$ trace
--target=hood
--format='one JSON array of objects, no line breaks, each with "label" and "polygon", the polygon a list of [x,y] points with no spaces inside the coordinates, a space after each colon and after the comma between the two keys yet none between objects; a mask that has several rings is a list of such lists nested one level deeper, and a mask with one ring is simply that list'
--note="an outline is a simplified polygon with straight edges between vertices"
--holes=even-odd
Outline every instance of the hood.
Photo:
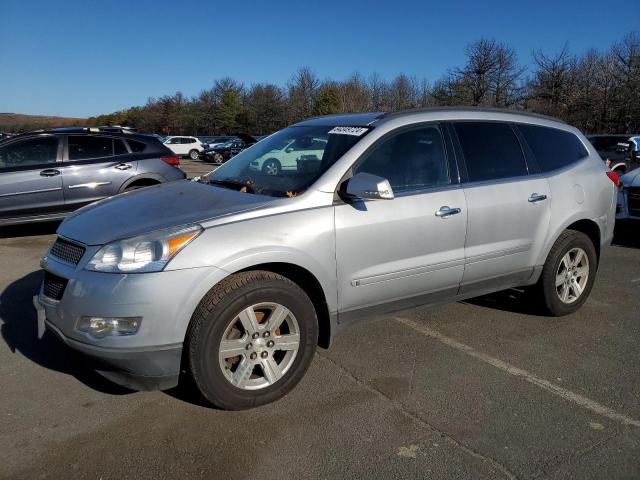
[{"label": "hood", "polygon": [[99,245],[120,239],[140,235],[164,228],[201,222],[218,217],[255,209],[275,200],[277,198],[238,192],[234,190],[188,181],[178,181],[150,187],[113,197],[94,203],[79,210],[67,218],[58,229],[59,235],[90,245]]},{"label": "hood", "polygon": [[620,177],[621,183],[625,186],[640,186],[640,167],[631,171]]}]

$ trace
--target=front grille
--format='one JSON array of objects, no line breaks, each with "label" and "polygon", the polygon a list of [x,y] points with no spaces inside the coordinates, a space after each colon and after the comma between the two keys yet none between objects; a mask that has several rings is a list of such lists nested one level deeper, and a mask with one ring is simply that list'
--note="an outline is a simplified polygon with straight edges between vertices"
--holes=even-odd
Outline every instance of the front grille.
[{"label": "front grille", "polygon": [[70,264],[77,265],[85,252],[85,248],[83,247],[67,241],[61,238],[58,238],[50,249],[50,255]]},{"label": "front grille", "polygon": [[630,215],[635,216],[640,216],[640,187],[629,187],[627,190],[627,205]]},{"label": "front grille", "polygon": [[61,300],[65,290],[68,280],[45,271],[43,283],[43,293],[45,296],[55,300]]}]

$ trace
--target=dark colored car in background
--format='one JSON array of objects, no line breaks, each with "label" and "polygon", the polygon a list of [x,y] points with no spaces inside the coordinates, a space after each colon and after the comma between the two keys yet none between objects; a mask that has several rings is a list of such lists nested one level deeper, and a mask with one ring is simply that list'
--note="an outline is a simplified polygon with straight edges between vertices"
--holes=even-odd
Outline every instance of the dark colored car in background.
[{"label": "dark colored car in background", "polygon": [[198,138],[200,139],[205,149],[224,143],[236,137],[232,136],[199,136]]},{"label": "dark colored car in background", "polygon": [[133,133],[128,130],[111,127],[107,129],[74,127],[33,131],[13,137],[0,143],[0,225],[14,224],[61,219],[77,208],[103,198],[139,188],[167,182],[185,179],[186,175],[179,167],[179,158],[153,136]]},{"label": "dark colored car in background", "polygon": [[640,153],[639,148],[640,136],[632,134],[604,134],[602,135],[588,135],[587,137],[608,167],[620,176],[636,168],[640,167]]},{"label": "dark colored car in background", "polygon": [[206,161],[222,164],[248,147],[256,143],[256,139],[249,135],[243,134],[239,134],[226,142],[203,150],[200,154],[200,158]]}]

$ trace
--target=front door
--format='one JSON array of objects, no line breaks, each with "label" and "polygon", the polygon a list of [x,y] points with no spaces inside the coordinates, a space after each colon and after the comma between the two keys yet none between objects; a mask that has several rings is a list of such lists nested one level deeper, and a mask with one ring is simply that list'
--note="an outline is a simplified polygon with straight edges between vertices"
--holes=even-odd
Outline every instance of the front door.
[{"label": "front door", "polygon": [[463,275],[467,212],[464,194],[449,164],[452,158],[447,152],[440,127],[436,124],[427,124],[398,131],[380,140],[355,166],[354,173],[367,172],[388,179],[394,191],[395,199],[345,203],[335,207],[336,243],[339,312],[341,321],[365,313],[369,314],[427,303],[438,298],[456,294]]},{"label": "front door", "polygon": [[60,152],[58,139],[51,135],[44,135],[22,140],[9,141],[0,147],[0,220],[12,217],[34,216],[48,214],[63,210],[64,203],[62,189],[62,180],[60,174]]}]

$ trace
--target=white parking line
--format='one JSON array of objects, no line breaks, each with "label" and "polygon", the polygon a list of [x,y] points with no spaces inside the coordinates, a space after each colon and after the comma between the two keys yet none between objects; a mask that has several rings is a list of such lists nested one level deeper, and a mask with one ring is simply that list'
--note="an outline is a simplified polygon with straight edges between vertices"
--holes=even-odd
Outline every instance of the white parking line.
[{"label": "white parking line", "polygon": [[632,279],[631,282],[634,283],[640,282],[640,278],[636,278],[638,279]]},{"label": "white parking line", "polygon": [[495,367],[510,374],[521,378],[545,390],[558,396],[581,406],[598,414],[623,424],[640,427],[640,421],[634,419],[619,413],[595,401],[554,384],[533,374],[494,357],[475,350],[471,347],[446,336],[428,327],[406,318],[395,317],[396,321],[424,335],[439,341],[444,344]]}]

